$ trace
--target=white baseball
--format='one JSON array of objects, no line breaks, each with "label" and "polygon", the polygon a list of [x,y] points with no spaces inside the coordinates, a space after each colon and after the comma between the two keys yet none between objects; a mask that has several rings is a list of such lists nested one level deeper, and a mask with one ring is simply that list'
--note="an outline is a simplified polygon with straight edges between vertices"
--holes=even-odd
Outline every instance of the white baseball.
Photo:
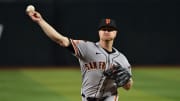
[{"label": "white baseball", "polygon": [[35,11],[35,7],[32,5],[28,5],[26,9],[26,12],[30,12]]}]

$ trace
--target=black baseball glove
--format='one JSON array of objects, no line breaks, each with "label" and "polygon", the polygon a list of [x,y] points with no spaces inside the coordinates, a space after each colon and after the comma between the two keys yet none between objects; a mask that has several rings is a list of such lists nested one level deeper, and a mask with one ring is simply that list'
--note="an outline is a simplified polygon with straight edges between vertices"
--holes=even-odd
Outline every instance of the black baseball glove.
[{"label": "black baseball glove", "polygon": [[121,87],[128,83],[129,79],[130,81],[131,75],[126,68],[122,68],[122,67],[118,65],[119,66],[115,66],[109,69],[104,71],[103,73],[107,78],[115,80],[115,82],[117,85],[117,87]]}]

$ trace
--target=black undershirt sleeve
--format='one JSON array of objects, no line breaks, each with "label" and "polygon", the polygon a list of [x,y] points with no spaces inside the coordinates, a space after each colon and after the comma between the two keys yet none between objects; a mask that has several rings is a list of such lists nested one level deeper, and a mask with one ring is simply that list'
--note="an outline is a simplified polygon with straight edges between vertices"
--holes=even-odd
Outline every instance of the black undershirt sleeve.
[{"label": "black undershirt sleeve", "polygon": [[71,44],[67,47],[65,48],[68,49],[70,52],[75,53],[75,51],[72,45],[70,38],[68,38],[70,43]]}]

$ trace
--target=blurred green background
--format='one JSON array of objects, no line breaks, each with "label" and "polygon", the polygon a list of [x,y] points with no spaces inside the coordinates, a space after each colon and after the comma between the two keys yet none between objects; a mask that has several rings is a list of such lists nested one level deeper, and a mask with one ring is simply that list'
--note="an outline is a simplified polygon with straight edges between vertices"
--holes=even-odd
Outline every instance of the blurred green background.
[{"label": "blurred green background", "polygon": [[[9,70],[5,69],[7,70],[0,70],[0,101],[81,101],[80,91],[81,83],[81,74],[79,69],[13,69]],[[130,91],[126,91],[120,87],[119,92],[119,101],[179,101],[180,99],[180,77],[179,79],[180,72],[180,68],[169,67],[165,66],[167,67],[160,67],[162,68],[157,67],[147,68],[148,67],[140,68],[135,68],[132,70],[133,72],[134,85]]]}]

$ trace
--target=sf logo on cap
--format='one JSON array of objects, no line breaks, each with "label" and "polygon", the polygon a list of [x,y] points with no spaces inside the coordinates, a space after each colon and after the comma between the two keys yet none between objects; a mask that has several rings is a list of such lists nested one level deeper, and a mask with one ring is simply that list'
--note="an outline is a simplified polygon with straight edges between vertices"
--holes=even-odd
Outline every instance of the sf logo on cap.
[{"label": "sf logo on cap", "polygon": [[105,22],[106,20],[106,24],[110,24],[110,19],[106,19]]}]

